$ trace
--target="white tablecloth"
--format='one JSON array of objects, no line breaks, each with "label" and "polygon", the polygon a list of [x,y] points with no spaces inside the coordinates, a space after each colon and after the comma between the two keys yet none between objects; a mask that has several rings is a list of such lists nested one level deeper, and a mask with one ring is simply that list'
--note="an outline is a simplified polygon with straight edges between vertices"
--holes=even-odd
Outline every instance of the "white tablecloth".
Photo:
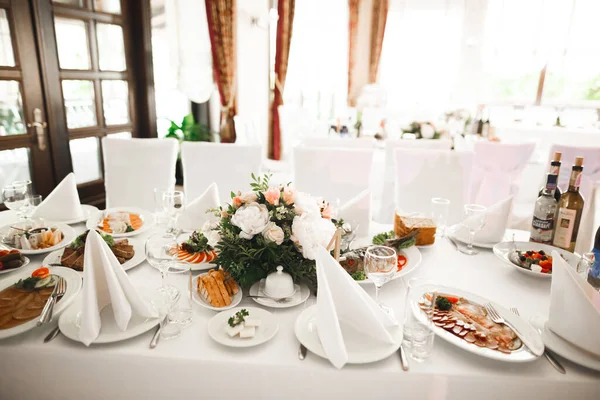
[{"label": "white tablecloth", "polygon": [[[260,346],[246,349],[231,349],[217,344],[207,335],[207,324],[214,312],[194,305],[194,322],[177,340],[161,340],[156,350],[148,349],[152,331],[122,343],[87,347],[61,336],[46,345],[42,339],[54,328],[55,323],[0,342],[0,399],[146,399],[227,398],[256,399],[261,398],[284,399],[335,398],[346,399],[463,399],[553,398],[599,399],[600,393],[600,374],[561,360],[567,369],[567,375],[557,373],[544,358],[525,364],[503,363],[475,356],[437,338],[432,357],[422,364],[412,362],[410,372],[402,372],[397,354],[377,363],[366,365],[349,365],[338,371],[328,361],[310,353],[303,362],[297,358],[298,343],[294,334],[294,321],[304,306],[281,310],[271,310],[278,318],[280,330],[272,340]],[[444,239],[433,247],[422,250],[423,262],[412,276],[428,277],[441,283],[475,292],[508,307],[518,307],[524,317],[548,313],[550,281],[528,277],[503,264],[489,250],[471,258],[458,252]],[[382,290],[381,298],[402,319],[405,288],[401,280],[388,283]],[[146,263],[127,272],[139,286],[156,287],[160,286],[160,274]],[[0,226],[10,223],[12,214],[0,212]],[[43,257],[38,255],[27,269],[39,267]],[[258,306],[252,300],[244,299],[241,305]],[[76,229],[83,232],[81,223]]]}]

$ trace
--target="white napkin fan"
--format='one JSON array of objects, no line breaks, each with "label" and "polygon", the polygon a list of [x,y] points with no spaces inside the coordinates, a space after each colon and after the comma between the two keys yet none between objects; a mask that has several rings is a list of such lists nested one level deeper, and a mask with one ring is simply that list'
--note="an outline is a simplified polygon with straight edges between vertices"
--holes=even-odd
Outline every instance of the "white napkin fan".
[{"label": "white napkin fan", "polygon": [[354,221],[359,224],[356,233],[357,236],[366,236],[370,233],[371,210],[372,197],[370,190],[364,190],[344,204],[340,206],[338,213],[339,217],[347,221]]},{"label": "white napkin fan", "polygon": [[34,218],[42,218],[51,219],[57,221],[63,221],[80,219],[84,219],[84,212],[81,205],[77,190],[76,179],[74,173],[69,173],[42,202],[36,208],[32,216]]},{"label": "white napkin fan", "polygon": [[214,221],[217,219],[213,213],[207,213],[206,210],[214,208],[218,208],[220,204],[218,189],[217,183],[213,182],[201,195],[188,204],[178,218],[177,224],[178,228],[185,230],[196,230],[201,228],[206,221]]}]

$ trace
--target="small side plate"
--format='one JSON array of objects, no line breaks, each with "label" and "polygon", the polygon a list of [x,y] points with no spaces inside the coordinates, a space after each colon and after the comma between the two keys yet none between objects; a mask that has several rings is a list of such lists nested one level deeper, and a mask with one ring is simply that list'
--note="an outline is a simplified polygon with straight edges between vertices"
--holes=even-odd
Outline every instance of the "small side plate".
[{"label": "small side plate", "polygon": [[[266,342],[275,336],[278,331],[279,326],[273,314],[260,308],[252,307],[237,307],[220,313],[214,316],[208,323],[208,332],[210,337],[217,342],[226,346],[239,348],[256,346]],[[261,323],[256,330],[256,335],[252,338],[244,339],[237,337],[230,337],[225,331],[228,319],[242,309],[246,309],[249,313],[250,317],[260,319]]]},{"label": "small side plate", "polygon": [[203,307],[216,311],[222,311],[231,309],[237,306],[241,301],[243,297],[243,293],[242,289],[238,284],[238,292],[232,297],[232,301],[229,306],[221,307],[215,307],[204,301],[204,299],[200,295],[197,290],[199,277],[206,275],[208,274],[206,273],[197,276],[193,278],[192,283],[192,287],[193,295],[192,297],[193,301]]}]

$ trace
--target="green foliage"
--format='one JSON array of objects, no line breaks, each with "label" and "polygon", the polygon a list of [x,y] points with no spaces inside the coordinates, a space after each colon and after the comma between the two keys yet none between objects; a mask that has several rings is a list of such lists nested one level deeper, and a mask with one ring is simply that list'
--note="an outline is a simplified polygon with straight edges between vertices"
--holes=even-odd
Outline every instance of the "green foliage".
[{"label": "green foliage", "polygon": [[182,243],[182,249],[190,253],[208,252],[212,250],[212,246],[208,245],[208,240],[205,235],[198,231],[194,231],[190,236],[188,240]]},{"label": "green foliage", "polygon": [[256,177],[254,173],[251,174],[252,181],[250,184],[251,188],[252,186],[253,191],[258,192],[265,191],[269,189],[269,185],[270,179],[272,176],[272,174],[265,174],[262,176],[257,176]]},{"label": "green foliage", "polygon": [[175,138],[181,141],[199,141],[210,142],[212,134],[207,125],[198,123],[195,120],[193,114],[190,113],[184,117],[180,125],[177,125],[174,121],[170,121],[171,123],[166,136],[168,138]]}]

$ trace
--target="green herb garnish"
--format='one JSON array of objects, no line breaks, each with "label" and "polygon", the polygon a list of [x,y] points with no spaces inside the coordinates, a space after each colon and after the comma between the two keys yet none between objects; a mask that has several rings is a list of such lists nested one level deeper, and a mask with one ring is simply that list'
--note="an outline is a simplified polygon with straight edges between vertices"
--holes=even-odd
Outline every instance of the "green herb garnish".
[{"label": "green herb garnish", "polygon": [[418,229],[413,231],[406,236],[397,238],[394,231],[385,232],[375,235],[372,240],[372,243],[376,245],[382,245],[394,248],[394,249],[399,250],[405,249],[415,245],[416,243],[416,238],[418,234]]},{"label": "green herb garnish", "polygon": [[34,290],[37,283],[40,279],[41,278],[35,277],[31,277],[24,279],[20,279],[15,285],[15,287],[19,289],[30,290]]},{"label": "green herb garnish", "polygon": [[[89,230],[83,233],[75,238],[71,244],[70,246],[75,249],[79,248],[83,246],[84,246]],[[114,239],[111,235],[103,233],[99,231],[97,231],[103,239],[109,246],[109,247],[113,247],[115,243],[114,244]]]},{"label": "green herb garnish", "polygon": [[376,245],[386,245],[386,240],[390,240],[395,238],[395,234],[394,231],[388,231],[390,232],[386,232],[380,233],[374,236],[372,240],[372,243]]},{"label": "green herb garnish", "polygon": [[234,327],[244,322],[246,316],[249,316],[249,312],[246,309],[242,309],[239,311],[233,316],[228,319],[228,322],[229,326]]},{"label": "green herb garnish", "polygon": [[436,305],[439,310],[443,311],[447,311],[451,309],[452,307],[452,303],[445,297],[441,296],[436,299]]},{"label": "green herb garnish", "polygon": [[135,231],[134,230],[132,226],[128,224],[126,224],[126,228],[125,232],[127,233]]},{"label": "green herb garnish", "polygon": [[365,271],[357,271],[353,273],[352,272],[351,276],[354,280],[359,281],[361,281],[367,279],[366,274],[363,272]]},{"label": "green herb garnish", "polygon": [[212,247],[208,245],[208,239],[201,232],[195,231],[191,235],[188,240],[181,245],[182,249],[190,253],[208,252],[212,250]]}]

